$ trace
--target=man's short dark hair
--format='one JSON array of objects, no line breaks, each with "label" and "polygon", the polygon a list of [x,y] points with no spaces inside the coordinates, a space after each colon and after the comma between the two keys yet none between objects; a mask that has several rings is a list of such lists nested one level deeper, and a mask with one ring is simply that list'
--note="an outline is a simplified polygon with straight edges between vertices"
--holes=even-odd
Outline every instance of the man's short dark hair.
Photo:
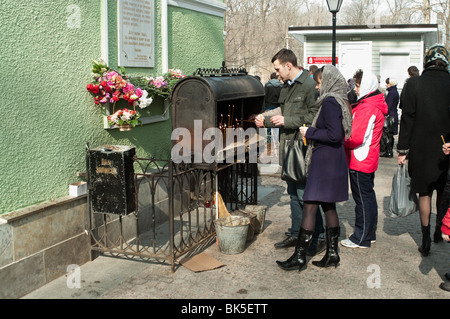
[{"label": "man's short dark hair", "polygon": [[309,68],[309,73],[310,71],[313,75],[314,73],[318,68],[317,65],[311,65]]},{"label": "man's short dark hair", "polygon": [[297,62],[297,58],[295,54],[292,50],[284,48],[283,48],[274,55],[271,61],[273,63],[277,60],[282,64],[289,62],[295,67],[298,67]]},{"label": "man's short dark hair", "polygon": [[408,69],[408,74],[412,77],[419,76],[420,74],[418,68],[415,66],[410,66]]}]

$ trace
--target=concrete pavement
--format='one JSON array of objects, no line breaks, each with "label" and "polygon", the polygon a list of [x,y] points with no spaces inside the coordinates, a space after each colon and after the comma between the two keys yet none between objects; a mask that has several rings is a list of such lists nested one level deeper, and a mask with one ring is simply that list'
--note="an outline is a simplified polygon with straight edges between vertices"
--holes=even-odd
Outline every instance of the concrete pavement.
[{"label": "concrete pavement", "polygon": [[[68,288],[68,276],[63,276],[27,295],[23,299],[191,299],[254,299],[258,300],[307,298],[312,299],[450,299],[450,292],[442,291],[438,286],[443,280],[443,276],[450,268],[450,245],[444,242],[432,245],[430,255],[423,259],[417,249],[421,239],[420,224],[418,212],[403,218],[390,217],[388,210],[392,179],[397,167],[396,158],[382,158],[375,179],[375,187],[379,209],[377,241],[370,249],[351,249],[340,246],[341,264],[336,268],[321,269],[309,263],[307,269],[301,272],[295,271],[286,272],[277,267],[275,261],[288,259],[294,248],[275,250],[273,244],[282,239],[290,223],[289,197],[286,192],[285,182],[274,176],[263,176],[259,178],[259,193],[263,195],[258,204],[267,205],[267,211],[264,231],[258,235],[254,241],[248,244],[244,252],[236,255],[222,254],[215,242],[205,249],[206,253],[226,265],[217,269],[195,273],[179,264],[174,274],[168,264],[143,262],[121,258],[102,256],[80,267],[81,287]],[[341,238],[346,238],[352,233],[354,222],[354,202],[349,191],[350,197],[348,201],[337,205],[341,228]],[[436,215],[434,209],[431,224],[433,233]],[[321,254],[311,258],[316,261],[321,258]]]}]

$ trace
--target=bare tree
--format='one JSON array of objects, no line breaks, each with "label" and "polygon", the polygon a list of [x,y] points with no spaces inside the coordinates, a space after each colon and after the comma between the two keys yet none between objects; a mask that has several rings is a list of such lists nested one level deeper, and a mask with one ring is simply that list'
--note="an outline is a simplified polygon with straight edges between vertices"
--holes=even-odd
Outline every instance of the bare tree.
[{"label": "bare tree", "polygon": [[226,64],[235,67],[245,67],[249,72],[259,75],[265,80],[273,70],[271,59],[274,54],[283,47],[288,47],[296,53],[300,63],[303,59],[303,45],[288,35],[288,27],[294,25],[320,25],[326,22],[325,17],[329,18],[329,12],[317,3],[312,3],[307,0],[227,0],[227,7],[225,27],[226,35],[225,43],[226,49]]},{"label": "bare tree", "polygon": [[381,18],[383,24],[410,24],[412,21],[412,10],[413,10],[410,6],[410,0],[393,0],[391,1],[386,1],[387,15]]},{"label": "bare tree", "polygon": [[373,24],[377,21],[380,21],[378,11],[380,4],[380,0],[353,0],[349,3],[347,2],[343,7],[340,16],[342,17],[341,20],[345,25],[362,25]]},{"label": "bare tree", "polygon": [[[284,47],[292,49],[297,55],[300,65],[303,60],[303,45],[288,34],[289,26],[318,26],[331,25],[331,15],[328,10],[325,0],[226,0],[227,8],[225,22],[225,59],[228,67],[245,67],[249,72],[260,76],[264,82],[273,70],[271,58],[278,50]],[[447,46],[450,46],[450,15],[449,0],[346,0],[338,16],[338,25],[398,24],[427,23],[431,22],[431,13],[435,12],[442,23],[447,40]]]},{"label": "bare tree", "polygon": [[273,10],[273,4],[276,0],[250,0],[246,1],[232,0],[227,0],[227,11],[225,24],[226,38],[225,43],[226,49],[226,63],[233,66],[251,68],[257,68],[265,56],[265,44],[268,40],[265,31],[267,28],[267,21]]},{"label": "bare tree", "polygon": [[308,15],[309,19],[309,26],[321,26],[330,25],[332,22],[332,17],[325,3],[325,1],[324,0],[321,4],[316,2],[311,3],[306,14]]},{"label": "bare tree", "polygon": [[432,11],[436,13],[438,18],[438,22],[441,26],[442,25],[445,37],[446,48],[450,50],[450,4],[448,0],[440,0],[435,2],[432,6]]},{"label": "bare tree", "polygon": [[421,9],[423,13],[424,17],[424,22],[429,24],[431,20],[431,9],[430,0],[421,0],[423,1],[423,5]]}]

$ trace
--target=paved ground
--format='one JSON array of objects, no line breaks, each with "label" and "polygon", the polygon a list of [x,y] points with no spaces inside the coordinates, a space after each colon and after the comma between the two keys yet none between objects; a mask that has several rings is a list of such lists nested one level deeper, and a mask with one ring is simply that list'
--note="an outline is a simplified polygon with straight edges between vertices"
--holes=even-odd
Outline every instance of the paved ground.
[{"label": "paved ground", "polygon": [[[450,299],[450,292],[442,291],[438,286],[443,280],[444,273],[450,269],[450,245],[446,243],[432,244],[430,256],[423,258],[417,250],[421,237],[418,212],[404,218],[392,218],[387,212],[392,180],[397,167],[396,159],[381,158],[379,169],[376,174],[375,185],[379,208],[379,220],[376,243],[369,249],[351,249],[340,246],[341,264],[336,268],[320,269],[309,263],[307,269],[301,272],[295,271],[286,272],[277,267],[275,261],[287,259],[294,249],[275,250],[273,244],[283,238],[283,234],[289,226],[289,199],[284,182],[277,177],[267,176],[260,178],[261,193],[266,194],[259,203],[268,206],[264,230],[248,245],[243,253],[235,255],[227,255],[220,252],[216,244],[212,243],[204,252],[224,263],[224,267],[208,271],[195,273],[180,265],[173,274],[167,264],[152,263],[102,256],[80,267],[81,288],[68,288],[66,275],[29,294],[23,298],[100,299],[197,299],[197,306],[200,299],[248,299],[265,300],[306,298],[311,299],[398,299]],[[337,206],[341,227],[341,239],[351,235],[354,222],[354,203],[350,194],[350,200]],[[434,232],[435,216],[434,211],[431,223]],[[313,261],[322,257],[314,256]]]}]

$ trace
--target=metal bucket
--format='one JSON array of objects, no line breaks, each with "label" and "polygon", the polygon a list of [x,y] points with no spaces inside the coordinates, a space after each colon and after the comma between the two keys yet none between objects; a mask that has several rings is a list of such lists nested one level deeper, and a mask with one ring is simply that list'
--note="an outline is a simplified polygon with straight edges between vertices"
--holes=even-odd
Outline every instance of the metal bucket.
[{"label": "metal bucket", "polygon": [[238,207],[244,212],[256,214],[255,234],[258,234],[263,232],[265,219],[266,211],[267,206],[263,205],[245,205],[247,206]]},{"label": "metal bucket", "polygon": [[251,221],[250,222],[247,235],[247,242],[251,241],[255,238],[256,229],[258,226],[257,216],[255,213],[243,211],[244,210],[234,210],[236,211],[232,211],[229,213],[233,216],[239,216],[247,218]]},{"label": "metal bucket", "polygon": [[227,217],[214,220],[217,238],[220,251],[226,254],[238,254],[243,252],[245,248],[250,221],[248,218],[239,216],[231,216]]}]

